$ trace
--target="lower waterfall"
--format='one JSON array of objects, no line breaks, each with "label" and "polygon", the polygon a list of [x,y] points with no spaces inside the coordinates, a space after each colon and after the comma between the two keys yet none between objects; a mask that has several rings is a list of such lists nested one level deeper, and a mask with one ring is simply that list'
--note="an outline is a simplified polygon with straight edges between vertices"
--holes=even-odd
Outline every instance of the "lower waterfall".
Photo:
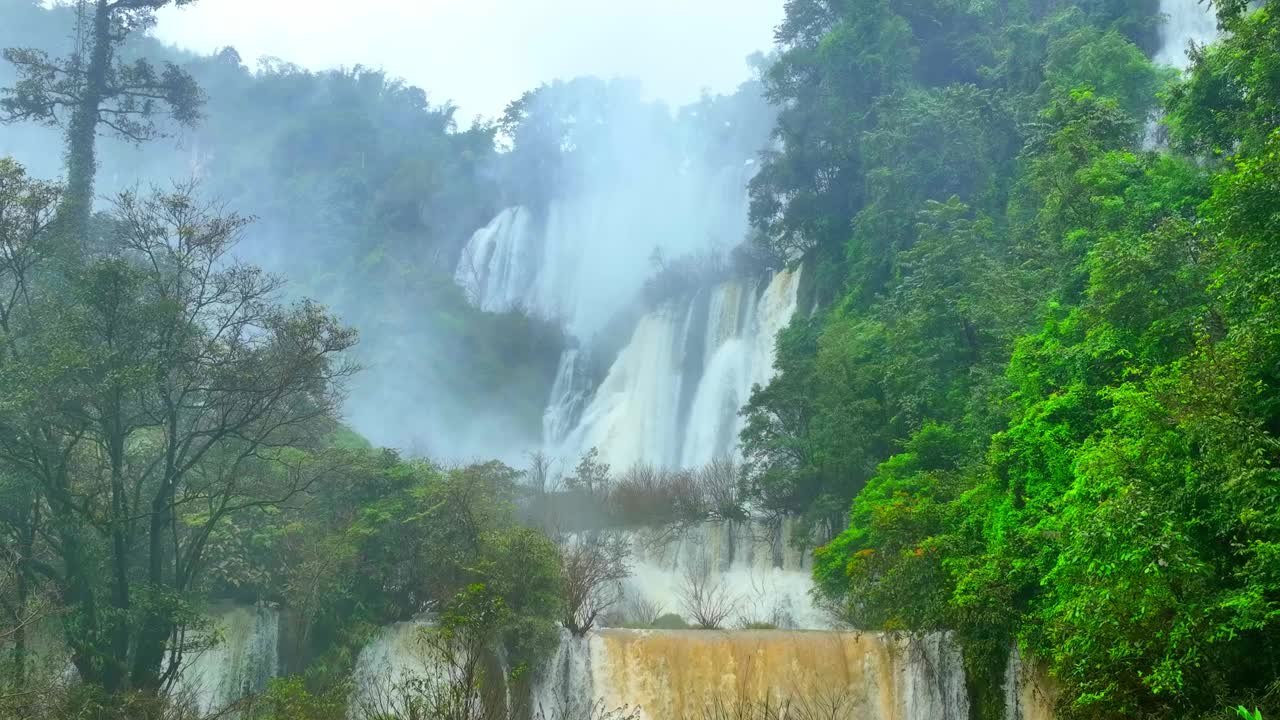
[{"label": "lower waterfall", "polygon": [[966,720],[970,706],[958,648],[947,636],[938,634],[915,638],[877,633],[818,633],[771,631],[638,631],[609,629],[581,638],[565,635],[553,662],[545,669],[534,693],[534,707],[551,717],[574,712],[598,701],[606,709],[630,707],[644,720],[682,720],[707,717],[709,711],[727,710],[730,718],[739,709],[769,705],[817,711],[812,716],[877,720]]},{"label": "lower waterfall", "polygon": [[279,674],[280,613],[276,609],[262,605],[254,606],[226,605],[213,609],[208,615],[219,641],[211,647],[200,651],[185,665],[175,690],[179,696],[190,698],[201,712],[210,713],[220,711],[248,695],[265,689],[268,681]]},{"label": "lower waterfall", "polygon": [[1055,705],[1059,697],[1059,691],[1040,665],[1026,660],[1020,648],[1014,644],[1009,655],[1004,678],[1004,691],[1005,697],[1004,720],[1053,720],[1055,716]]},{"label": "lower waterfall", "polygon": [[419,622],[402,622],[383,628],[359,653],[353,674],[352,689],[349,706],[349,716],[354,720],[377,717],[397,703],[396,696],[406,683],[417,678],[429,678],[438,676],[442,670],[423,642],[422,632],[426,625]]}]

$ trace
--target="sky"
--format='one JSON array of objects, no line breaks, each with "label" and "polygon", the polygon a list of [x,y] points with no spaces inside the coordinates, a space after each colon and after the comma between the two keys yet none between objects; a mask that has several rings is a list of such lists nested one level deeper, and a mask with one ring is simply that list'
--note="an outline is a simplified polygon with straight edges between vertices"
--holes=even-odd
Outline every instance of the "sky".
[{"label": "sky", "polygon": [[196,51],[209,52],[231,44],[251,66],[261,56],[274,56],[313,69],[360,64],[381,68],[427,90],[433,102],[454,101],[462,120],[500,115],[507,102],[543,82],[583,75],[640,78],[648,94],[676,106],[696,99],[702,90],[729,91],[748,77],[747,55],[771,47],[774,27],[783,19],[783,0],[361,0],[202,0],[190,6],[166,9],[156,30],[161,39]]}]

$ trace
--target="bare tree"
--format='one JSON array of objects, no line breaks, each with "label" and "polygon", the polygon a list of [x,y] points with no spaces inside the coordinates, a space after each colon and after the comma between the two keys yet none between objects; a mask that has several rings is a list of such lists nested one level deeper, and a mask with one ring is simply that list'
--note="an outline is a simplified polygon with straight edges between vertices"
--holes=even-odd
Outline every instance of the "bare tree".
[{"label": "bare tree", "polygon": [[565,478],[565,485],[569,490],[583,493],[602,502],[608,498],[612,484],[612,478],[610,465],[600,460],[598,449],[593,447],[583,454],[573,474]]},{"label": "bare tree", "polygon": [[669,471],[642,463],[627,469],[612,486],[609,498],[610,509],[615,518],[625,524],[652,526],[665,525],[683,525],[701,522],[707,515],[702,491],[695,473],[684,470]]},{"label": "bare tree", "polygon": [[666,613],[666,609],[658,602],[640,593],[632,593],[627,599],[624,611],[625,617],[629,622],[642,627],[648,627],[654,625],[658,619]]},{"label": "bare tree", "polygon": [[593,628],[601,614],[617,604],[621,598],[620,583],[630,576],[630,546],[625,536],[619,533],[606,531],[594,531],[571,536],[561,543],[561,568],[564,585],[565,607],[564,625],[575,635],[584,635]]},{"label": "bare tree", "polygon": [[738,522],[746,520],[746,514],[743,509],[741,494],[741,470],[735,458],[726,456],[716,458],[698,470],[697,481],[702,491],[708,514],[715,519]]},{"label": "bare tree", "polygon": [[551,470],[553,462],[550,456],[541,450],[528,453],[529,461],[529,466],[526,472],[526,478],[532,491],[539,496],[545,495],[552,490],[552,483]]},{"label": "bare tree", "polygon": [[697,625],[704,629],[721,629],[726,620],[736,614],[740,599],[723,586],[714,575],[709,558],[704,553],[687,567],[678,592],[682,609]]}]

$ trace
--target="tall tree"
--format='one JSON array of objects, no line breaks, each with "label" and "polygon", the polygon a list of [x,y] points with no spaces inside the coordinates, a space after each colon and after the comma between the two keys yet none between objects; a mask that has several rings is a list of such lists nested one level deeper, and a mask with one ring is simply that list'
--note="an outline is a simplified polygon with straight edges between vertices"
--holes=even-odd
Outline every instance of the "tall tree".
[{"label": "tall tree", "polygon": [[30,272],[38,287],[53,287],[22,310],[24,331],[3,337],[17,349],[0,357],[4,401],[0,405],[0,461],[10,473],[26,478],[47,510],[53,560],[40,569],[57,583],[65,607],[66,638],[81,678],[107,691],[157,691],[180,670],[183,627],[194,618],[189,603],[205,571],[209,536],[240,512],[282,504],[307,487],[313,476],[294,462],[292,448],[307,448],[331,430],[344,379],[354,368],[341,358],[355,336],[315,304],[279,305],[280,281],[229,256],[246,221],[197,202],[189,187],[148,198],[124,195],[116,203],[111,241],[102,253],[73,268]]},{"label": "tall tree", "polygon": [[[30,179],[18,164],[9,159],[0,159],[0,363],[21,360],[21,339],[30,329],[27,323],[32,317],[31,308],[40,296],[33,273],[41,258],[41,242],[51,222],[60,194],[60,187]],[[41,525],[42,503],[23,476],[15,476],[0,469],[0,531],[4,538],[0,566],[9,592],[0,591],[0,604],[5,618],[0,623],[0,641],[11,642],[10,676],[14,691],[20,695],[25,689],[27,674],[28,627],[33,616],[32,591],[38,582],[34,571],[37,533]]]},{"label": "tall tree", "polygon": [[51,58],[46,51],[34,48],[6,48],[2,55],[16,67],[17,81],[0,96],[0,119],[7,122],[27,120],[66,127],[66,189],[58,217],[73,238],[84,238],[92,208],[94,179],[97,168],[96,141],[100,126],[129,141],[139,143],[154,138],[162,131],[156,120],[164,112],[180,124],[190,125],[197,119],[204,96],[191,76],[171,62],[158,68],[145,58],[129,58],[123,49],[130,36],[144,33],[156,24],[155,12],[168,5],[183,6],[195,0],[78,0],[74,50],[64,58]]}]

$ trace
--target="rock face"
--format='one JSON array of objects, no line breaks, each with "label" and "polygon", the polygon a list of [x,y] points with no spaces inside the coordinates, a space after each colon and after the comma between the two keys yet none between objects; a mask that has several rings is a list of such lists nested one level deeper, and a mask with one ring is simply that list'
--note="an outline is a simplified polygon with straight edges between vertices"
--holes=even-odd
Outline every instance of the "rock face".
[{"label": "rock face", "polygon": [[598,703],[609,709],[630,707],[646,720],[680,720],[722,715],[733,718],[740,709],[772,706],[815,711],[814,716],[876,720],[965,720],[970,707],[958,648],[943,634],[914,639],[878,633],[755,631],[639,631],[610,629],[582,638],[565,636],[556,657],[543,674],[535,691],[535,708],[550,716],[575,715],[585,704]]}]

